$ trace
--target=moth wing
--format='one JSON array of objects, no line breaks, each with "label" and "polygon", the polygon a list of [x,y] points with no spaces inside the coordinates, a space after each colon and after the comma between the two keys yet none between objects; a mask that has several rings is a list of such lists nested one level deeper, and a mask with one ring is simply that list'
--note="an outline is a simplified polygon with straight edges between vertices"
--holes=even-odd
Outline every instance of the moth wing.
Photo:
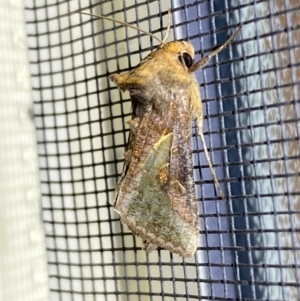
[{"label": "moth wing", "polygon": [[[190,114],[181,110],[180,115],[173,114],[173,120],[163,120],[153,109],[146,112],[140,118],[136,131],[131,135],[130,148],[127,152],[126,166],[118,185],[114,207],[121,217],[121,221],[128,226],[131,231],[142,238],[144,242],[144,249],[150,251],[159,246],[186,257],[192,256],[196,250],[199,238],[198,213],[193,176],[192,154],[190,136]],[[176,108],[176,104],[172,107]]]}]

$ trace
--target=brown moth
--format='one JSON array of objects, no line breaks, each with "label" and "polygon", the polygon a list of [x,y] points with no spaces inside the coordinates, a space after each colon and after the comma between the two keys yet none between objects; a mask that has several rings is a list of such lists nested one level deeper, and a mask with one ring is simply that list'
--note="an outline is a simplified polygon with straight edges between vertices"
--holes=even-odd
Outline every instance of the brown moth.
[{"label": "brown moth", "polygon": [[[119,214],[123,224],[127,225],[134,235],[141,237],[143,241],[143,249],[149,252],[160,247],[185,257],[190,257],[194,255],[197,249],[199,238],[199,219],[193,172],[191,138],[191,125],[193,120],[197,120],[198,133],[203,143],[205,154],[213,175],[215,183],[224,199],[206,148],[202,128],[203,116],[201,99],[198,82],[194,74],[196,70],[200,69],[215,55],[228,45],[239,32],[240,27],[225,43],[207,56],[196,62],[194,60],[194,48],[189,42],[181,41],[174,41],[165,43],[166,38],[162,41],[160,46],[143,60],[131,71],[119,74],[114,74],[109,77],[122,92],[129,91],[132,103],[132,118],[128,123],[131,130],[127,147],[123,171],[116,188],[116,195],[113,205],[115,209]],[[96,17],[113,20],[102,16]]]}]

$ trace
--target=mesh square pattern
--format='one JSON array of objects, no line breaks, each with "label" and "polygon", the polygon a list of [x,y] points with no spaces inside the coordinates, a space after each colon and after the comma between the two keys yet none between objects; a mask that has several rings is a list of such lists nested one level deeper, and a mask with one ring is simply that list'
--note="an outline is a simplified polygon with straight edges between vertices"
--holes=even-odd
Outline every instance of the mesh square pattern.
[{"label": "mesh square pattern", "polygon": [[[299,195],[300,180],[299,132],[300,66],[300,10],[298,1],[249,0],[199,1],[42,1],[26,1],[26,16],[32,81],[42,197],[42,219],[45,224],[51,300],[110,300],[251,300],[300,300]],[[184,259],[165,250],[159,250],[147,255],[141,249],[141,241],[133,236],[121,223],[111,204],[114,199],[116,183],[122,171],[124,151],[128,135],[126,121],[130,120],[131,108],[129,93],[122,94],[108,78],[109,74],[130,70],[158,46],[158,42],[133,30],[111,22],[71,13],[79,9],[116,18],[137,26],[162,38],[167,27],[169,7],[172,14],[172,27],[169,39],[186,39],[194,45],[197,59],[223,43],[242,23],[242,30],[231,45],[210,62],[203,70],[197,72],[203,101],[205,138],[214,166],[228,200],[221,201],[215,189],[199,138],[193,131],[194,167],[201,225],[199,248],[194,258]]]}]

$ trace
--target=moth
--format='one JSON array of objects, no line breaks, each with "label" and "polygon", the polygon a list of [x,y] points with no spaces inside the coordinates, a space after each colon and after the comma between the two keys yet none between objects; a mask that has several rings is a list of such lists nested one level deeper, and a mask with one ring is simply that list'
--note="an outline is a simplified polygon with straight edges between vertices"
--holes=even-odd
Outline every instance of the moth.
[{"label": "moth", "polygon": [[[108,76],[122,92],[129,91],[132,104],[132,119],[128,121],[130,132],[127,148],[124,154],[125,161],[122,173],[117,185],[115,198],[113,205],[120,216],[121,222],[129,228],[133,234],[143,239],[143,249],[150,252],[158,247],[166,249],[183,257],[190,257],[195,254],[199,240],[199,217],[194,182],[191,139],[192,131],[191,127],[193,119],[197,121],[198,132],[203,144],[206,157],[214,178],[215,184],[219,190],[223,199],[225,198],[223,194],[210,161],[203,134],[203,113],[199,85],[195,76],[195,71],[204,67],[211,58],[227,46],[239,32],[240,28],[221,46],[208,55],[195,62],[195,54],[194,47],[189,42],[183,41],[166,42],[167,36],[161,42],[160,46],[143,60],[131,71]],[[96,16],[101,18],[111,20],[124,25],[124,23],[102,16]]]}]

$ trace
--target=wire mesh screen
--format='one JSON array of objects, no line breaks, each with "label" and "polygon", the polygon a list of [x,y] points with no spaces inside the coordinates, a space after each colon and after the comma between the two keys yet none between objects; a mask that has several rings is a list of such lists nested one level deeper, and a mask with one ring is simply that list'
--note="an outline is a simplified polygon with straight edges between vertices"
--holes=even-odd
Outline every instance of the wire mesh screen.
[{"label": "wire mesh screen", "polygon": [[[34,104],[34,116],[37,133],[42,201],[42,218],[45,226],[51,300],[275,300],[300,300],[299,208],[300,166],[299,144],[300,54],[300,8],[297,1],[249,1],[245,0],[217,1],[86,1],[33,1],[26,1],[26,15]],[[200,241],[195,257],[184,259],[161,248],[147,255],[141,248],[142,242],[121,224],[119,217],[112,208],[117,180],[121,174],[128,135],[127,121],[131,119],[131,103],[129,95],[121,93],[107,77],[111,74],[130,70],[159,45],[153,38],[112,22],[72,13],[79,9],[91,13],[104,15],[127,22],[152,33],[162,40],[167,27],[169,7],[171,8],[172,24],[169,39],[186,39],[194,45],[197,59],[207,54],[220,45],[242,24],[241,33],[197,75],[203,101],[205,139],[218,177],[228,201],[223,202],[215,188],[200,141],[194,128],[192,138],[197,198],[200,216]]]}]

